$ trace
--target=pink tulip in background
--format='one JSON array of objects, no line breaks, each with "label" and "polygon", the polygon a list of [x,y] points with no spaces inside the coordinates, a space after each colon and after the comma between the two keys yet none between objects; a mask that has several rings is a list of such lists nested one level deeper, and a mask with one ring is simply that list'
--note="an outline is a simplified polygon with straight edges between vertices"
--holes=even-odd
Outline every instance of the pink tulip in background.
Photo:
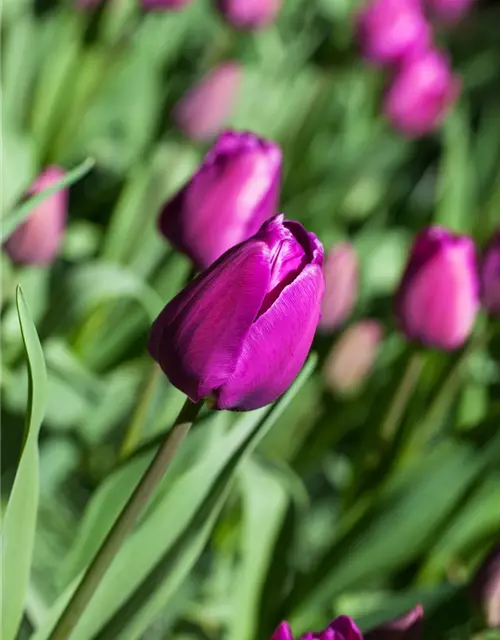
[{"label": "pink tulip in background", "polygon": [[392,125],[402,133],[410,137],[423,135],[435,129],[442,121],[457,97],[459,90],[459,82],[453,74],[446,57],[437,50],[429,50],[423,53],[415,55],[403,62],[392,78],[385,97],[384,108],[385,115]]},{"label": "pink tulip in background", "polygon": [[[63,189],[48,197],[33,209],[26,221],[12,233],[4,245],[5,250],[14,262],[31,265],[43,265],[50,264],[56,257],[62,241],[66,223],[68,200],[68,191]],[[45,169],[28,191],[28,195],[35,195],[45,190],[62,179],[64,172],[59,166],[51,166]]]},{"label": "pink tulip in background", "polygon": [[496,543],[483,560],[472,582],[471,589],[472,597],[483,611],[488,626],[494,628],[500,628],[500,543]]},{"label": "pink tulip in background", "polygon": [[345,322],[353,310],[356,300],[358,289],[358,260],[353,247],[346,241],[333,247],[328,253],[325,259],[324,272],[326,287],[322,305],[322,314],[319,327],[323,331],[334,330]]},{"label": "pink tulip in background", "polygon": [[193,1],[191,0],[139,0],[143,8],[147,10],[156,10],[181,9],[185,7]]},{"label": "pink tulip in background", "polygon": [[212,138],[219,133],[226,126],[235,106],[243,78],[243,67],[235,62],[226,62],[212,70],[184,96],[176,106],[174,115],[177,125],[186,135],[194,140],[204,141]]},{"label": "pink tulip in background", "polygon": [[281,7],[282,0],[215,0],[216,6],[224,18],[234,27],[244,29],[258,29],[267,26],[274,21]]},{"label": "pink tulip in background", "polygon": [[426,3],[432,16],[434,16],[442,20],[451,22],[463,18],[469,11],[476,0],[426,0]]},{"label": "pink tulip in background", "polygon": [[382,624],[364,635],[364,640],[420,640],[422,636],[424,611],[422,605],[418,605],[403,615],[395,619]]},{"label": "pink tulip in background", "polygon": [[493,315],[500,316],[500,229],[491,240],[485,250],[481,263],[480,273],[481,281],[481,300],[484,307]]}]

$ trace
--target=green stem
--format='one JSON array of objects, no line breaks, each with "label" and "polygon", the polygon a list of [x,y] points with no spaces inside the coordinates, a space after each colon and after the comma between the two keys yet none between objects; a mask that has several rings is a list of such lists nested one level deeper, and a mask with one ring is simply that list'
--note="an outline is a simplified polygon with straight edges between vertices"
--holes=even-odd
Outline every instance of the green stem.
[{"label": "green stem", "polygon": [[101,581],[124,541],[133,528],[138,518],[153,494],[159,482],[164,475],[176,452],[188,433],[201,407],[201,403],[194,404],[187,399],[172,428],[166,436],[158,451],[133,492],[83,576],[73,595],[51,633],[48,640],[67,640],[98,587]]}]

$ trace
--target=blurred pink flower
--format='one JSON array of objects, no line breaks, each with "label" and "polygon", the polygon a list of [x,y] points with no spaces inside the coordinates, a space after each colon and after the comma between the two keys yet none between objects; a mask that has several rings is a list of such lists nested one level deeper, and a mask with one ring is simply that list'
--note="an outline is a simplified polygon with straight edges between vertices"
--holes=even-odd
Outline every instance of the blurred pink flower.
[{"label": "blurred pink flower", "polygon": [[222,131],[231,115],[235,105],[242,82],[243,70],[242,66],[235,62],[226,62],[212,70],[184,96],[176,106],[174,116],[179,128],[188,136],[195,140],[204,141],[210,139]]},{"label": "blurred pink flower", "polygon": [[375,362],[383,332],[381,324],[375,320],[367,319],[358,322],[344,331],[332,349],[325,363],[323,371],[326,386],[332,391],[342,393],[350,393],[358,389],[370,373]]},{"label": "blurred pink flower", "polygon": [[323,268],[326,285],[322,306],[322,315],[319,326],[322,331],[333,330],[345,322],[351,313],[355,304],[358,290],[358,262],[356,254],[352,246],[347,242],[342,242],[331,249],[327,255]]},{"label": "blurred pink flower", "polygon": [[403,615],[393,620],[387,622],[377,627],[364,635],[364,640],[420,640],[423,628],[423,617],[424,613],[422,605],[418,605]]},{"label": "blurred pink flower", "polygon": [[460,19],[465,16],[468,11],[475,0],[427,0],[427,4],[433,15],[445,21],[455,21]]},{"label": "blurred pink flower", "polygon": [[481,564],[472,582],[472,595],[484,611],[488,626],[494,628],[500,628],[500,543],[497,543],[487,555]]},{"label": "blurred pink flower", "polygon": [[[6,251],[13,261],[23,264],[38,265],[43,265],[51,263],[57,255],[63,236],[66,222],[68,194],[67,190],[63,189],[48,197],[33,209],[26,221],[12,233],[4,245]],[[64,176],[64,171],[56,166],[50,166],[41,174],[28,191],[28,195],[35,195],[55,184]]]},{"label": "blurred pink flower", "polygon": [[188,5],[193,0],[140,0],[142,7],[146,10],[158,10],[181,9]]},{"label": "blurred pink flower", "polygon": [[358,40],[364,56],[370,62],[383,65],[395,63],[411,53],[425,49],[431,41],[431,28],[418,0],[370,0],[358,15],[357,22]]},{"label": "blurred pink flower", "polygon": [[474,242],[470,237],[455,235],[443,227],[433,226],[421,232],[415,240],[397,295],[397,312],[400,326],[406,336],[427,346],[444,349],[453,349],[462,345],[471,333],[479,307],[479,284],[476,254]]},{"label": "blurred pink flower", "polygon": [[270,24],[276,17],[281,7],[282,0],[215,0],[216,6],[225,19],[233,26],[237,28],[248,29],[257,29],[262,28]]},{"label": "blurred pink flower", "polygon": [[436,50],[430,49],[403,61],[393,77],[385,97],[384,110],[387,118],[400,132],[410,137],[420,136],[433,130],[441,123],[450,107],[457,98],[459,90],[459,82],[452,72],[445,56]]},{"label": "blurred pink flower", "polygon": [[483,306],[493,315],[500,316],[500,228],[492,238],[485,250],[481,264],[480,272],[481,280],[481,297]]}]

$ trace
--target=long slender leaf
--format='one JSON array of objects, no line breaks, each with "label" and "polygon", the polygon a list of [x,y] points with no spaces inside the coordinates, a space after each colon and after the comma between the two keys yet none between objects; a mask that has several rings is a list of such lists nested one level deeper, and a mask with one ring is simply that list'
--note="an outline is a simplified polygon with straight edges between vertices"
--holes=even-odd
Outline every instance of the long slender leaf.
[{"label": "long slender leaf", "polygon": [[20,326],[28,363],[29,386],[26,419],[26,432],[24,445],[6,510],[2,533],[2,596],[1,600],[2,608],[1,636],[3,640],[14,639],[22,617],[28,587],[35,536],[39,495],[39,460],[38,437],[45,410],[47,382],[43,353],[36,330],[32,322],[29,310],[20,287],[16,299]]}]

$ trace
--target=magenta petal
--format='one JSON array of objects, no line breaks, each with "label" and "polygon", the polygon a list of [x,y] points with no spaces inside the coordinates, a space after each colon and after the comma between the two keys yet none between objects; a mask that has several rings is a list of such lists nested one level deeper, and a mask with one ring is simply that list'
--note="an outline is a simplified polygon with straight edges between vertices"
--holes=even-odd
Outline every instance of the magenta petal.
[{"label": "magenta petal", "polygon": [[304,363],[311,345],[319,318],[319,310],[324,287],[321,265],[309,263],[295,280],[282,291],[278,298],[266,312],[257,319],[246,336],[236,368],[231,376],[216,393],[217,398],[216,405],[219,409],[227,408],[231,409],[250,410],[258,408],[272,402],[284,392],[297,376]]},{"label": "magenta petal", "polygon": [[418,605],[400,617],[382,624],[366,634],[365,635],[365,640],[420,640],[423,629],[423,617],[424,613],[421,605]]},{"label": "magenta petal", "polygon": [[270,272],[267,247],[261,241],[243,244],[231,250],[168,303],[152,326],[149,342],[149,350],[172,383],[196,402],[206,396],[226,382],[237,366],[245,337],[260,308],[269,282]]},{"label": "magenta petal", "polygon": [[292,632],[290,627],[287,622],[283,621],[278,627],[272,636],[271,640],[294,640]]},{"label": "magenta petal", "polygon": [[333,631],[332,640],[363,640],[363,637],[359,629],[350,617],[346,616],[339,616],[330,624],[328,629]]}]

